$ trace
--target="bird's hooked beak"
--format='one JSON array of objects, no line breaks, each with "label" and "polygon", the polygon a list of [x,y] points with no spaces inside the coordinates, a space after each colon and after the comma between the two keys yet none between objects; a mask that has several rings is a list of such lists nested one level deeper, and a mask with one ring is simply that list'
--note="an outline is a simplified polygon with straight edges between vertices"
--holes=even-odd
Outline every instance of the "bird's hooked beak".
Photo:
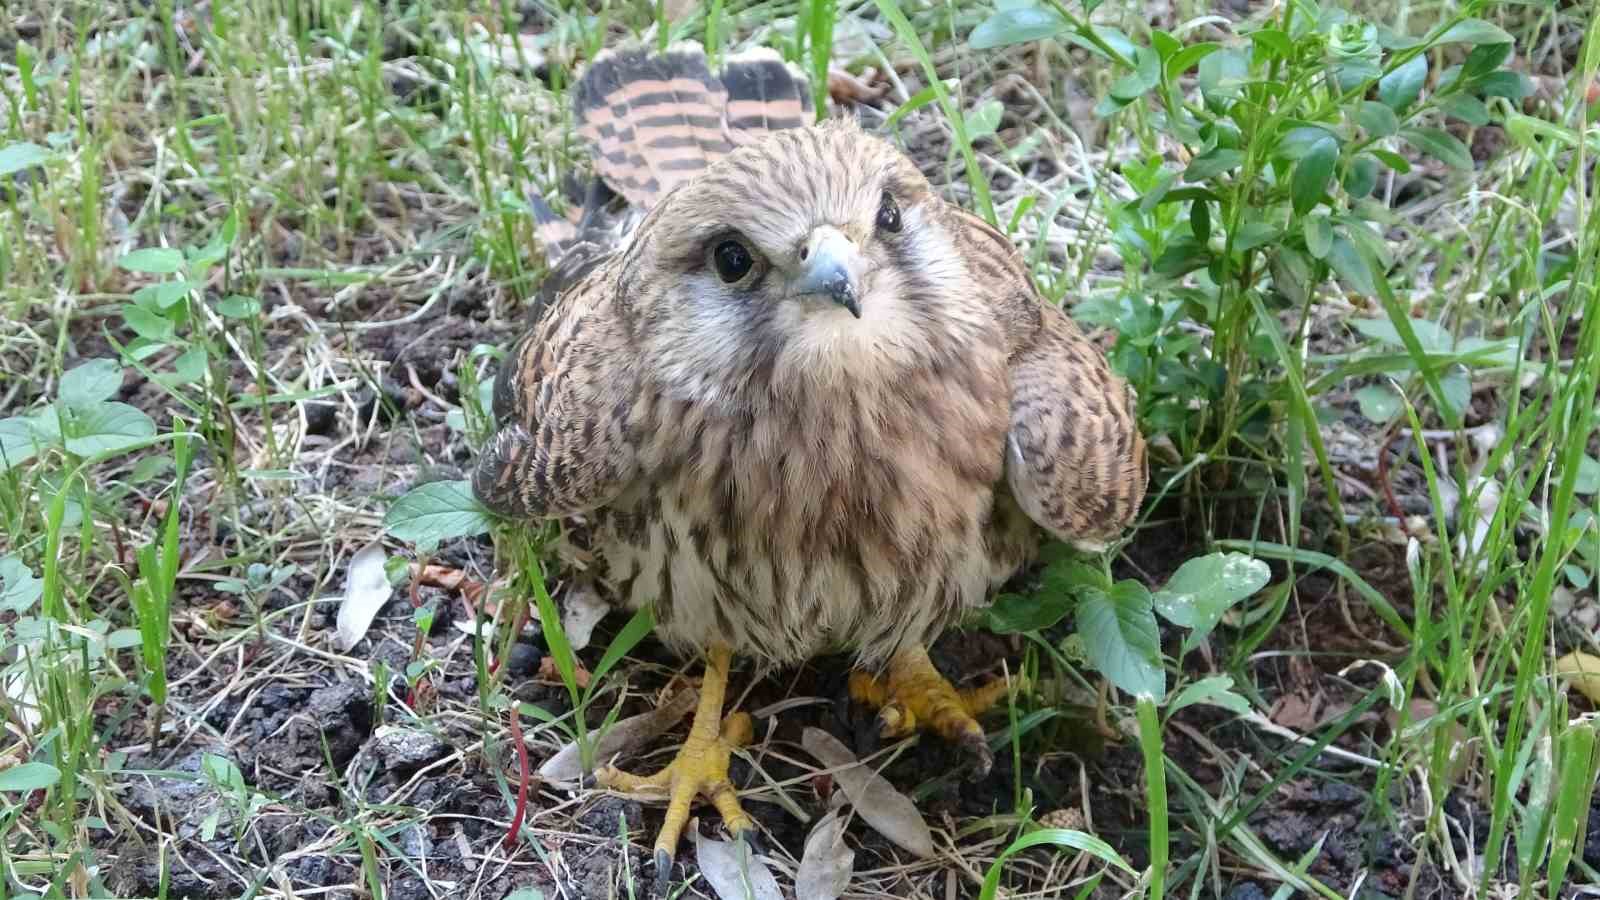
[{"label": "bird's hooked beak", "polygon": [[859,283],[866,264],[865,258],[852,240],[836,228],[825,225],[816,228],[809,236],[801,252],[800,276],[793,287],[798,294],[823,293],[848,310],[858,320],[862,315],[859,292]]}]

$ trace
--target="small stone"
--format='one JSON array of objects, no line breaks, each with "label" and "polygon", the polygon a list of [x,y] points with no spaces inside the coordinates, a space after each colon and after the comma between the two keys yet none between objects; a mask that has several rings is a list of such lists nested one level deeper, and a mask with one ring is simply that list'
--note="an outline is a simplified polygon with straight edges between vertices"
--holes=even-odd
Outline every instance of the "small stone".
[{"label": "small stone", "polygon": [[530,677],[537,672],[543,655],[539,649],[527,643],[519,642],[512,644],[506,660],[508,675],[519,677]]},{"label": "small stone", "polygon": [[385,726],[379,728],[374,736],[374,749],[385,768],[401,777],[405,777],[422,767],[442,759],[449,751],[449,746],[437,736],[425,731],[395,726]]}]

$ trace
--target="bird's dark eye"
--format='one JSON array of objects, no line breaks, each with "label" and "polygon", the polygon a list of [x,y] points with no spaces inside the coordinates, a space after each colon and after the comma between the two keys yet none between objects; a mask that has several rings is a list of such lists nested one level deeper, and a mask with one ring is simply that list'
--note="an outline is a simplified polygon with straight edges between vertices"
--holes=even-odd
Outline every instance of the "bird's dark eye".
[{"label": "bird's dark eye", "polygon": [[740,281],[752,268],[754,261],[752,254],[743,244],[735,240],[725,240],[718,244],[713,251],[713,259],[719,275],[725,283],[734,283]]},{"label": "bird's dark eye", "polygon": [[876,221],[878,229],[892,233],[898,233],[902,227],[902,222],[899,208],[890,194],[885,192],[882,198]]}]

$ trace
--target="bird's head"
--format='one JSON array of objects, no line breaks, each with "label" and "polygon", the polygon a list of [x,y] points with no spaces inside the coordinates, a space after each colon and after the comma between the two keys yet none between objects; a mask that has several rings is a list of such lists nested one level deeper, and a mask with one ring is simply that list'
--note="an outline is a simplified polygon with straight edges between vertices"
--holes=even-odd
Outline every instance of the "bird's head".
[{"label": "bird's head", "polygon": [[912,363],[928,332],[952,318],[975,315],[965,269],[960,263],[943,204],[911,161],[888,143],[865,133],[852,120],[831,120],[817,126],[779,131],[759,143],[737,149],[665,196],[636,231],[626,255],[621,287],[654,357],[692,379],[694,371],[709,372],[725,383],[726,376],[751,366],[794,367],[819,375],[885,370]]}]

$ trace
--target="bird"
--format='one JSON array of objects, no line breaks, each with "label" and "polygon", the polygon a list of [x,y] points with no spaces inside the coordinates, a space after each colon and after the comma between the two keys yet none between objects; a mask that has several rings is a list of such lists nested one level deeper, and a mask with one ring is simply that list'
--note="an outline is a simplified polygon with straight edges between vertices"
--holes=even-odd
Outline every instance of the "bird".
[{"label": "bird", "polygon": [[1105,550],[1131,527],[1143,499],[1148,475],[1132,390],[1067,313],[1040,295],[1015,244],[984,219],[943,198],[905,153],[846,114],[817,118],[805,75],[765,47],[727,55],[714,74],[702,45],[682,41],[663,50],[628,44],[598,53],[571,88],[577,131],[588,145],[596,174],[580,207],[561,217],[537,194],[531,203],[550,263],[525,331],[507,349],[492,392],[497,430],[483,446],[471,477],[475,496],[494,514],[516,520],[581,523],[614,604],[653,612],[655,635],[669,648],[705,666],[690,732],[667,768],[644,777],[604,764],[593,775],[607,789],[667,795],[667,811],[653,849],[658,883],[665,885],[693,803],[709,799],[732,835],[757,838],[728,778],[729,755],[752,736],[750,715],[723,709],[733,659],[777,669],[836,652],[850,653],[849,695],[874,706],[885,738],[930,731],[963,747],[979,775],[992,763],[977,716],[1002,694],[991,685],[960,692],[935,669],[926,648],[943,631],[982,606],[1053,537],[1087,551]]}]

